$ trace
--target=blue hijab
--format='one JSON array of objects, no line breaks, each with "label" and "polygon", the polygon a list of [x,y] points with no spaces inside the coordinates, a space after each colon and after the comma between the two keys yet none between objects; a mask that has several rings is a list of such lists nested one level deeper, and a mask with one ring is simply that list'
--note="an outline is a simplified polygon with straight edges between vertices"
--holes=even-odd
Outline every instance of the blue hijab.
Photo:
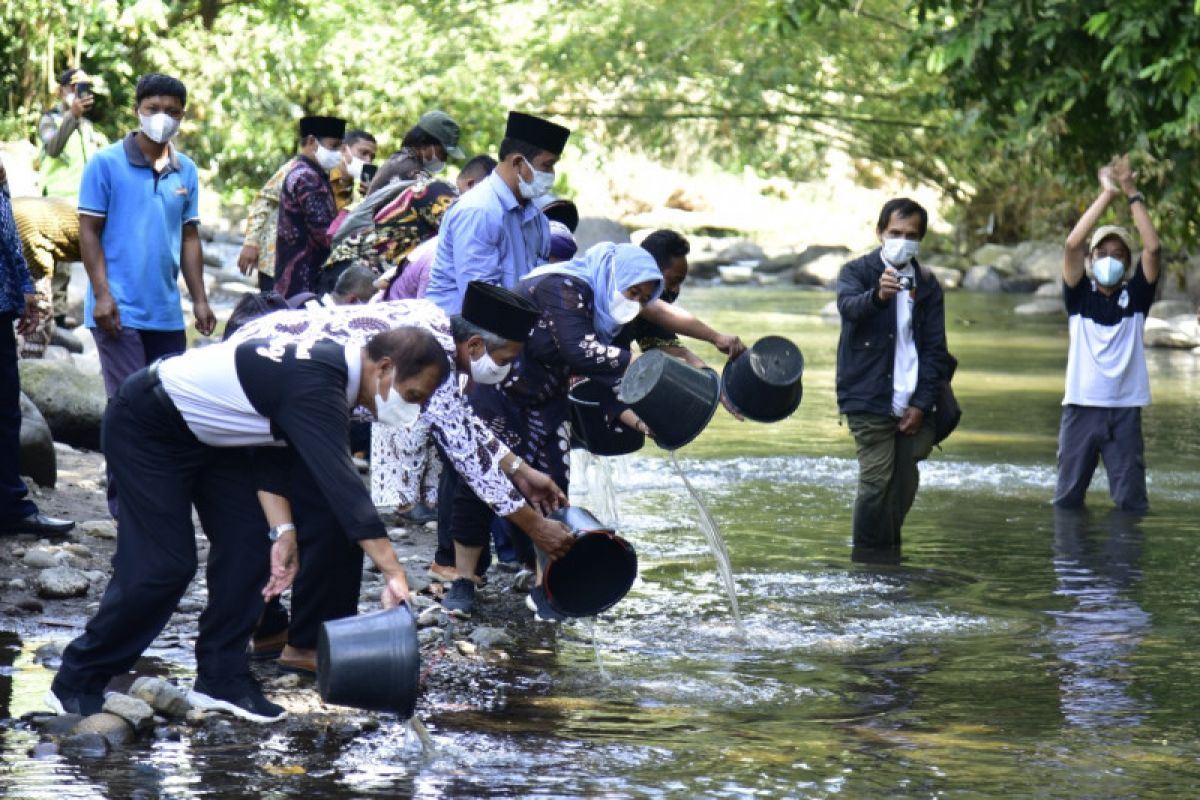
[{"label": "blue hijab", "polygon": [[618,244],[604,242],[595,245],[584,254],[571,261],[538,267],[526,276],[526,280],[549,274],[560,274],[579,279],[590,286],[594,295],[593,328],[603,343],[610,343],[623,326],[613,318],[611,312],[614,290],[623,292],[636,285],[648,281],[655,281],[655,287],[651,299],[657,299],[663,291],[662,276],[653,257],[643,248],[629,244]]}]

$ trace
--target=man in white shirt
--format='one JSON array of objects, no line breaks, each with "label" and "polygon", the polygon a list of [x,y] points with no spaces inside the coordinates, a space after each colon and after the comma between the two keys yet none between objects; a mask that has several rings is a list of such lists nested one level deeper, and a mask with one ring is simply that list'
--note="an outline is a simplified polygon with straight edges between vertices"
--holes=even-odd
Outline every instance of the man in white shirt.
[{"label": "man in white shirt", "polygon": [[[1102,190],[1067,237],[1063,271],[1063,294],[1069,317],[1068,363],[1058,450],[1058,480],[1053,504],[1061,508],[1081,507],[1098,462],[1102,457],[1108,474],[1110,496],[1122,511],[1143,512],[1148,509],[1140,409],[1151,402],[1143,341],[1145,318],[1153,301],[1160,272],[1160,244],[1143,196],[1137,189],[1127,156],[1098,171]],[[1125,195],[1144,247],[1139,261],[1133,263],[1134,243],[1124,227],[1105,225],[1088,235],[1112,201]]]}]

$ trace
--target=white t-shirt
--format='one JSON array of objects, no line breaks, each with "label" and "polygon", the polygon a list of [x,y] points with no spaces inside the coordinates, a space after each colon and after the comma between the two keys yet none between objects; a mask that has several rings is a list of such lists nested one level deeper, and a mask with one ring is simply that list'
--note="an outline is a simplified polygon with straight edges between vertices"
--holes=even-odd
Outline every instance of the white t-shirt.
[{"label": "white t-shirt", "polygon": [[[917,384],[918,374],[918,355],[913,334],[912,313],[914,302],[913,291],[899,291],[894,299],[896,304],[896,324],[895,347],[893,370],[893,387],[892,410],[895,416],[902,416],[909,406],[909,402]],[[897,270],[901,276],[906,276],[915,283],[915,271],[911,264]]]}]

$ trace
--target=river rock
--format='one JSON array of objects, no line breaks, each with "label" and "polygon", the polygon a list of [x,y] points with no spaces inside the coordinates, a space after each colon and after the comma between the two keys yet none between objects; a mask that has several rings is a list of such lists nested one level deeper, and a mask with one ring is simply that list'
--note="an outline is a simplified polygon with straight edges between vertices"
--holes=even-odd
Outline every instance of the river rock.
[{"label": "river rock", "polygon": [[27,551],[22,558],[22,564],[27,567],[38,569],[48,569],[61,566],[63,562],[64,556],[59,550],[43,547],[34,547]]},{"label": "river rock", "polygon": [[620,223],[611,219],[600,217],[582,217],[574,234],[578,249],[578,254],[582,255],[595,244],[602,242],[629,243],[630,237],[628,229]]},{"label": "river rock", "polygon": [[1062,292],[1062,279],[1045,283],[1038,287],[1034,294],[1035,297],[1042,298],[1053,298],[1061,302],[1063,297]]},{"label": "river rock", "polygon": [[717,254],[718,259],[727,264],[746,261],[760,263],[767,260],[766,254],[762,247],[750,240],[736,240],[721,248]]},{"label": "river rock", "polygon": [[81,715],[68,713],[59,715],[51,714],[34,718],[32,722],[40,734],[47,736],[61,736],[70,734],[84,720]]},{"label": "river rock", "polygon": [[441,628],[435,627],[428,627],[418,630],[418,638],[419,646],[423,647],[446,642],[446,633]]},{"label": "river rock", "polygon": [[116,692],[106,695],[103,707],[104,711],[122,718],[136,730],[143,730],[148,729],[153,725],[154,711],[150,704],[140,699]]},{"label": "river rock", "polygon": [[997,271],[1006,273],[1012,270],[1014,263],[1012,248],[1002,245],[989,243],[983,245],[972,254],[973,262],[978,265],[989,266],[997,269]]},{"label": "river rock", "polygon": [[39,574],[36,580],[38,594],[43,598],[52,599],[62,599],[86,595],[90,583],[87,577],[79,570],[65,566],[59,566],[53,568],[45,569]]},{"label": "river rock", "polygon": [[106,396],[102,379],[97,375],[87,375],[70,363],[45,361],[36,359],[19,360],[20,380],[22,388],[42,414],[55,439],[72,445],[98,450],[101,423],[106,405]]},{"label": "river rock", "polygon": [[29,476],[40,486],[54,488],[57,478],[57,456],[50,427],[32,400],[22,392],[20,396],[20,408],[21,416],[19,460],[21,473]]},{"label": "river rock", "polygon": [[108,520],[90,520],[80,523],[79,528],[82,532],[94,537],[102,539],[117,539],[117,529],[114,523]]},{"label": "river rock", "polygon": [[1002,284],[1003,291],[1010,293],[1033,293],[1044,281],[1038,278],[1024,275],[1014,275],[1003,278]]},{"label": "river rock", "polygon": [[1062,246],[1045,243],[1031,242],[1018,249],[1019,259],[1016,264],[1017,271],[1022,275],[1043,281],[1054,281],[1061,276],[1064,257],[1064,250]]},{"label": "river rock", "polygon": [[484,649],[493,649],[498,647],[512,644],[512,639],[504,629],[495,627],[479,626],[469,633],[469,640],[477,646]]},{"label": "river rock", "polygon": [[35,663],[45,666],[52,665],[60,661],[63,653],[63,645],[55,642],[49,642],[38,647],[35,651],[33,659]]},{"label": "river rock", "polygon": [[964,290],[992,293],[1001,292],[1004,288],[1002,275],[992,266],[980,264],[970,268],[963,276],[961,285]]},{"label": "river rock", "polygon": [[74,730],[76,734],[88,734],[99,735],[110,745],[118,747],[130,742],[134,737],[134,730],[128,721],[119,715],[105,711],[85,717]]},{"label": "river rock", "polygon": [[767,275],[775,275],[791,271],[801,266],[806,262],[805,250],[795,252],[781,253],[766,259],[757,266],[756,272]]},{"label": "river rock", "polygon": [[417,620],[418,628],[424,628],[444,625],[448,619],[448,615],[442,607],[438,606],[434,606],[424,610],[418,615]]},{"label": "river rock", "polygon": [[962,279],[962,273],[958,270],[953,268],[933,265],[927,265],[937,279],[940,286],[945,290],[952,290],[959,287]]},{"label": "river rock", "polygon": [[1196,317],[1196,308],[1190,301],[1177,299],[1159,300],[1151,306],[1148,317],[1169,320],[1178,317]]},{"label": "river rock", "polygon": [[793,272],[793,279],[795,283],[803,285],[812,285],[832,287],[836,282],[838,274],[846,262],[846,256],[841,253],[834,252],[822,255],[803,264]]},{"label": "river rock", "polygon": [[1193,332],[1184,329],[1166,320],[1151,317],[1146,320],[1144,331],[1144,343],[1146,347],[1151,347],[1173,349],[1190,349],[1200,345],[1200,341]]},{"label": "river rock", "polygon": [[158,712],[169,718],[176,718],[186,716],[191,707],[184,692],[173,684],[161,678],[145,676],[137,679],[131,687],[129,692],[131,696],[142,701]]},{"label": "river rock", "polygon": [[94,733],[79,733],[63,738],[60,744],[60,751],[65,755],[70,755],[87,758],[104,758],[108,753],[110,748],[107,740],[104,736]]},{"label": "river rock", "polygon": [[1044,297],[1036,297],[1032,300],[1014,307],[1014,313],[1023,316],[1056,315],[1065,315],[1065,307],[1061,299]]}]

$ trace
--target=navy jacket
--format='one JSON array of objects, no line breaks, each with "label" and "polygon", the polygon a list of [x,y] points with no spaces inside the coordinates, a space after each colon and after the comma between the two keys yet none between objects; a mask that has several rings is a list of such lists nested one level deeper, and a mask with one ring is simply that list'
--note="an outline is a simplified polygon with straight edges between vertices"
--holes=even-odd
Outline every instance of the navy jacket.
[{"label": "navy jacket", "polygon": [[[867,255],[845,264],[839,274],[837,285],[837,305],[842,321],[838,350],[836,386],[840,413],[892,414],[893,375],[896,322],[895,301],[880,302],[877,293],[879,279],[886,266],[877,248]],[[913,307],[913,334],[918,356],[918,379],[909,404],[928,413],[935,403],[938,384],[947,365],[943,292],[934,275],[914,261],[916,276],[916,295]]]}]

